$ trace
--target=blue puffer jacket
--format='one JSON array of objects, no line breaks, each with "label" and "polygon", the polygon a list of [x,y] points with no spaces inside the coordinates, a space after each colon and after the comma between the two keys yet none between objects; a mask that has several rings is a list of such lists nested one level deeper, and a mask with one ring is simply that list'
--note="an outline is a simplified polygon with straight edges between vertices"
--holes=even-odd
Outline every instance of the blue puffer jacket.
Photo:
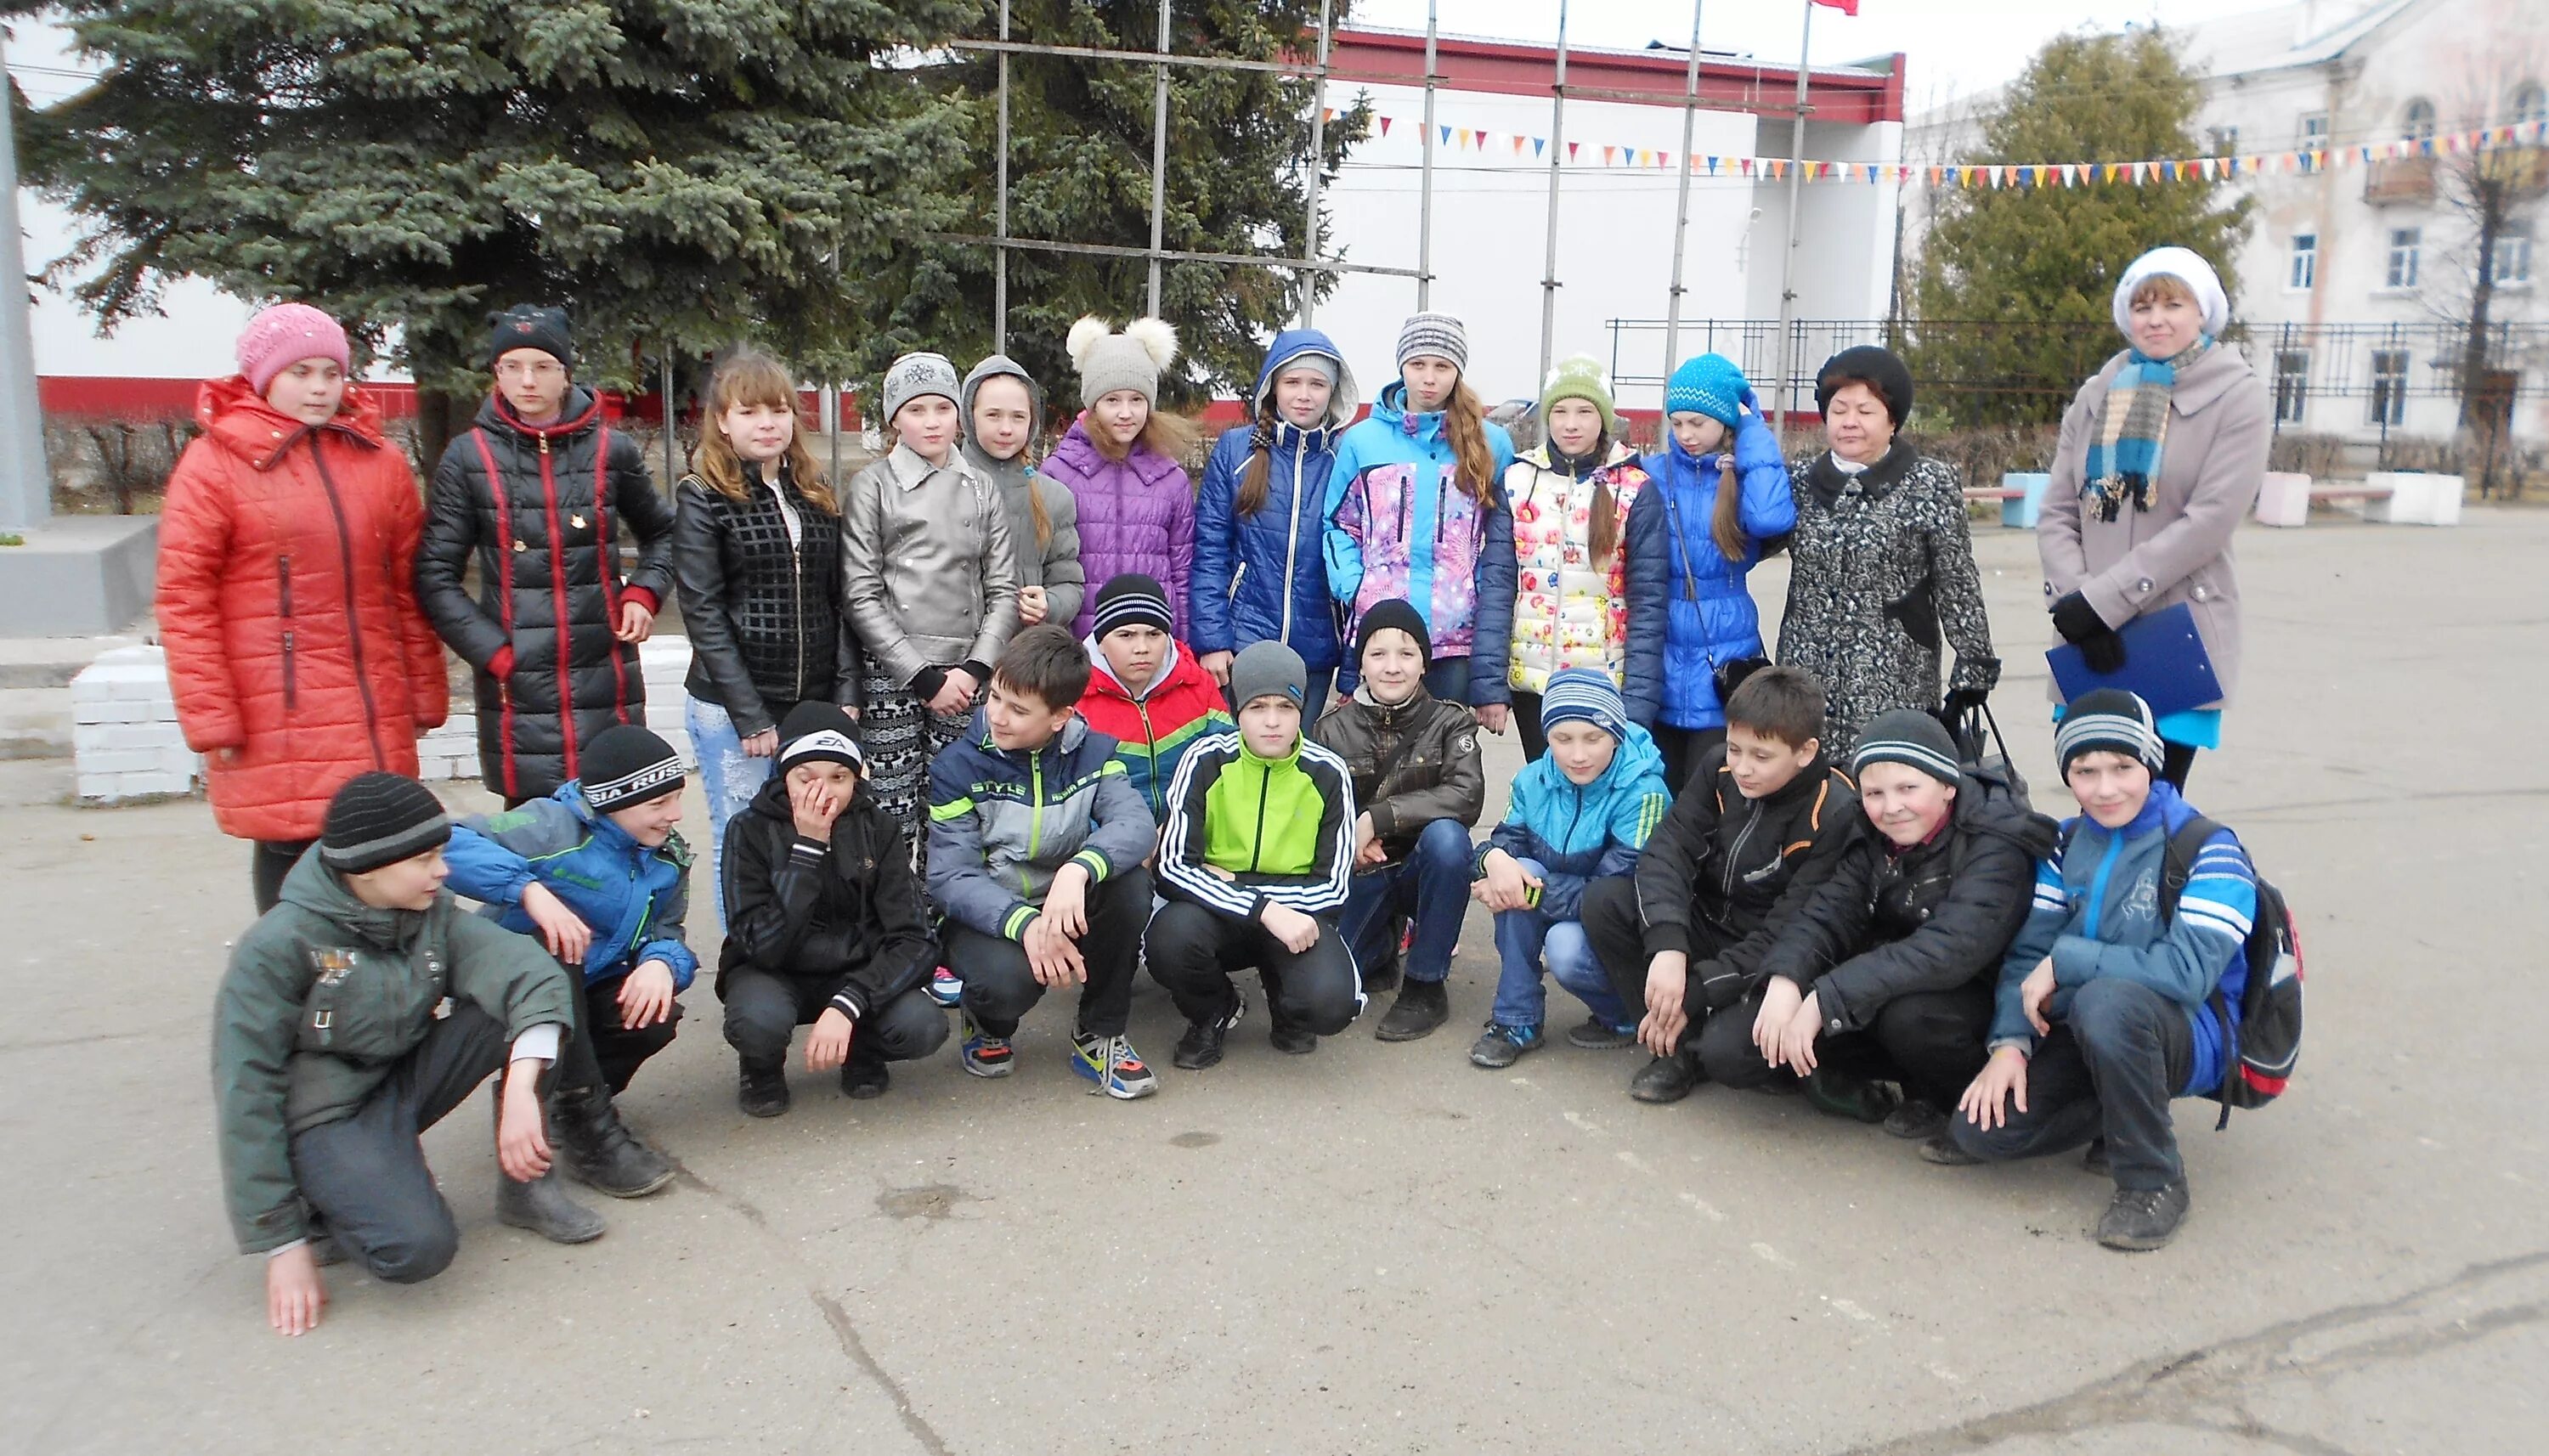
[{"label": "blue puffer jacket", "polygon": [[1585,883],[1591,878],[1632,873],[1647,843],[1673,802],[1662,777],[1662,755],[1646,728],[1632,724],[1606,770],[1589,784],[1577,785],[1567,778],[1552,754],[1527,763],[1511,784],[1507,815],[1474,854],[1473,873],[1490,850],[1501,849],[1516,859],[1538,862],[1545,869],[1539,909],[1557,920],[1578,920]]},{"label": "blue puffer jacket", "polygon": [[656,849],[640,846],[607,816],[594,811],[584,798],[580,781],[569,781],[551,795],[500,813],[467,817],[456,824],[446,850],[451,891],[482,903],[503,928],[536,938],[537,931],[519,903],[524,889],[536,880],[592,930],[592,939],[580,970],[587,986],[615,977],[652,958],[668,963],[677,991],[689,988],[699,961],[684,940],[691,854],[678,834]]},{"label": "blue puffer jacket", "polygon": [[1253,425],[1234,426],[1219,437],[1205,470],[1196,506],[1195,548],[1190,588],[1191,646],[1198,654],[1240,650],[1261,640],[1280,640],[1295,649],[1312,675],[1333,671],[1343,658],[1336,615],[1323,565],[1324,500],[1339,435],[1354,419],[1361,401],[1352,375],[1332,339],[1314,328],[1278,332],[1250,396],[1254,413],[1266,413],[1274,382],[1286,368],[1306,355],[1327,356],[1339,374],[1326,421],[1306,431],[1278,418],[1269,453],[1268,496],[1258,512],[1242,517],[1234,504],[1252,452]]},{"label": "blue puffer jacket", "polygon": [[1722,454],[1694,458],[1668,435],[1665,449],[1647,455],[1642,463],[1652,480],[1632,507],[1626,534],[1637,540],[1642,512],[1662,514],[1648,525],[1663,538],[1668,587],[1660,723],[1676,729],[1716,729],[1726,722],[1715,688],[1714,670],[1720,663],[1764,654],[1757,611],[1746,582],[1765,543],[1793,530],[1796,518],[1794,500],[1776,437],[1757,412],[1747,410],[1737,430],[1733,454],[1740,493],[1739,519],[1747,543],[1743,561],[1729,561],[1710,533],[1722,478]]}]

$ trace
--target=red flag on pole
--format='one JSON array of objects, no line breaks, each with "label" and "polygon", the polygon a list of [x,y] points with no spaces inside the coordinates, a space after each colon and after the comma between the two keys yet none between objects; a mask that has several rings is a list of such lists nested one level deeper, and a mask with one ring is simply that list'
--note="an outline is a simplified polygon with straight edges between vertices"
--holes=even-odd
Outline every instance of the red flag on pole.
[{"label": "red flag on pole", "polygon": [[1859,0],[1810,0],[1810,3],[1836,9],[1848,16],[1856,17]]}]

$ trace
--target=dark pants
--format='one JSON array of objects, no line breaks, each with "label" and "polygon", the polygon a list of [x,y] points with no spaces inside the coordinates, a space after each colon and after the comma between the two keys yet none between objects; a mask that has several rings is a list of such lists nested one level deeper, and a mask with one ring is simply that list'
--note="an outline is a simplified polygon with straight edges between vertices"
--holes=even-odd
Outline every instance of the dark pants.
[{"label": "dark pants", "polygon": [[1439,982],[1446,980],[1469,901],[1471,844],[1467,828],[1449,818],[1428,822],[1403,862],[1355,871],[1338,930],[1360,967],[1384,966],[1397,951],[1398,923],[1402,918],[1412,923],[1413,933],[1404,972],[1410,981]]},{"label": "dark pants", "polygon": [[1527,763],[1539,759],[1547,750],[1547,739],[1540,720],[1543,701],[1543,694],[1522,689],[1513,689],[1510,711]]},{"label": "dark pants", "polygon": [[[614,1096],[625,1091],[636,1069],[647,1059],[672,1044],[684,1009],[677,999],[666,1021],[638,1029],[627,1029],[617,997],[625,982],[624,972],[587,986],[581,1014],[561,1054],[558,1082],[560,1086],[581,1088],[605,1084]],[[579,973],[577,967],[568,967],[570,975]]]},{"label": "dark pants", "polygon": [[[1908,1097],[1950,1109],[1984,1063],[1996,989],[1995,978],[1987,975],[1946,991],[1905,993],[1882,1006],[1871,1025],[1856,1031],[1820,1037],[1816,1046],[1817,1064],[1865,1080],[1888,1080],[1900,1083]],[[1749,1037],[1762,1000],[1757,991],[1708,1019],[1697,1039],[1702,1067],[1709,1079],[1732,1088],[1758,1086],[1774,1075]]]},{"label": "dark pants", "polygon": [[[767,1064],[785,1060],[795,1028],[813,1023],[829,1005],[835,983],[829,979],[779,975],[746,964],[720,972],[724,1005],[724,1034],[743,1061]],[[933,1053],[949,1035],[945,1013],[916,986],[869,1012],[855,1024],[850,1056],[871,1063],[919,1059]]]},{"label": "dark pants", "polygon": [[1325,1037],[1341,1032],[1359,1016],[1364,1002],[1359,969],[1332,923],[1323,916],[1319,937],[1308,952],[1292,953],[1258,921],[1233,918],[1189,901],[1171,900],[1153,916],[1145,941],[1149,968],[1190,1024],[1226,1017],[1238,996],[1230,977],[1250,967],[1259,969],[1274,1022]]},{"label": "dark pants", "polygon": [[[1086,899],[1088,931],[1077,941],[1088,976],[1080,994],[1077,1030],[1101,1037],[1121,1037],[1127,1030],[1138,947],[1153,908],[1150,876],[1137,866],[1091,886]],[[946,963],[964,980],[963,1006],[985,1033],[1002,1039],[1013,1036],[1022,1017],[1041,1000],[1048,988],[1036,980],[1023,946],[1003,937],[987,935],[950,919],[941,930]]]},{"label": "dark pants", "polygon": [[2159,777],[2180,789],[2184,788],[2198,750],[2192,746],[2165,742],[2163,766]]},{"label": "dark pants", "polygon": [[302,856],[316,841],[312,840],[258,841],[252,843],[252,886],[257,913],[261,916],[278,904],[283,881]]},{"label": "dark pants", "polygon": [[291,1138],[290,1157],[301,1194],[344,1252],[377,1278],[394,1283],[421,1283],[445,1269],[456,1253],[459,1235],[452,1214],[424,1158],[419,1135],[448,1115],[505,1062],[507,1044],[502,1026],[474,1004],[459,1003],[448,1017],[431,1023],[424,1042],[407,1055],[351,1117],[307,1130]]},{"label": "dark pants", "polygon": [[1657,724],[1651,730],[1664,761],[1663,771],[1668,789],[1677,797],[1693,768],[1709,749],[1726,740],[1725,727],[1683,729]]},{"label": "dark pants", "polygon": [[2164,1187],[2184,1176],[2169,1107],[2173,1092],[2193,1074],[2193,1031],[2184,1008],[2144,986],[2108,976],[2089,981],[2074,993],[2064,1017],[2040,1044],[2027,1070],[2028,1111],[2007,1110],[2010,1119],[1997,1130],[1983,1131],[1959,1114],[1949,1124],[1955,1142],[1978,1158],[2000,1160],[2057,1153],[2104,1136],[2116,1185],[2139,1191]]},{"label": "dark pants", "polygon": [[[1588,881],[1580,908],[1585,935],[1620,1000],[1635,1021],[1645,1018],[1648,967],[1652,957],[1647,954],[1635,883],[1632,876],[1603,876]],[[1689,1022],[1674,1049],[1691,1050],[1709,1015],[1707,974],[1711,957],[1727,943],[1718,929],[1694,916],[1689,926],[1688,975],[1682,1005]]]}]

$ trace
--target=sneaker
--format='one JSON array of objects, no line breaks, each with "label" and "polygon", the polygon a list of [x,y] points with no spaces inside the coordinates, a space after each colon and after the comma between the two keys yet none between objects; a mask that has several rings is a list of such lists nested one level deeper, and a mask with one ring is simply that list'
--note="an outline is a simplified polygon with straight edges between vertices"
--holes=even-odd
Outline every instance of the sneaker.
[{"label": "sneaker", "polygon": [[1941,1166],[1967,1166],[1979,1164],[1985,1160],[1968,1151],[1950,1136],[1941,1132],[1923,1143],[1919,1153],[1925,1161]]},{"label": "sneaker", "polygon": [[1588,1017],[1587,1021],[1565,1033],[1567,1042],[1578,1048],[1593,1050],[1617,1049],[1635,1044],[1636,1026],[1618,1027],[1602,1021],[1597,1017]]},{"label": "sneaker", "polygon": [[1635,1101],[1652,1104],[1668,1104],[1686,1098],[1704,1078],[1695,1056],[1686,1051],[1678,1054],[1653,1058],[1632,1080],[1629,1091]]},{"label": "sneaker", "polygon": [[960,1025],[960,1044],[963,1068],[969,1074],[986,1079],[1008,1076],[1014,1070],[1014,1051],[1009,1038],[989,1035],[969,1013],[963,1015]]},{"label": "sneaker", "polygon": [[2097,1241],[2110,1248],[2127,1251],[2151,1251],[2162,1247],[2172,1240],[2190,1209],[2189,1185],[2183,1177],[2161,1188],[2140,1190],[2118,1189],[2094,1232]]},{"label": "sneaker", "polygon": [[1819,1110],[1831,1115],[1872,1125],[1883,1123],[1895,1109],[1897,1100],[1884,1084],[1860,1079],[1828,1067],[1819,1067],[1804,1080],[1803,1090],[1807,1100]]},{"label": "sneaker", "polygon": [[1444,983],[1406,980],[1393,1004],[1376,1029],[1376,1040],[1387,1043],[1409,1042],[1427,1037],[1449,1019],[1448,993]]},{"label": "sneaker", "polygon": [[1152,1095],[1159,1090],[1159,1080],[1123,1036],[1103,1037],[1084,1032],[1076,1037],[1070,1064],[1074,1072],[1094,1084],[1096,1090],[1119,1100],[1134,1100]]},{"label": "sneaker", "polygon": [[947,966],[941,965],[934,969],[925,991],[932,1001],[942,1008],[955,1009],[961,1007],[964,985],[963,979]]},{"label": "sneaker", "polygon": [[792,1098],[785,1076],[785,1063],[783,1059],[766,1063],[742,1061],[737,1095],[740,1110],[749,1116],[757,1118],[774,1118],[788,1112]]},{"label": "sneaker", "polygon": [[2112,1178],[2112,1171],[2106,1139],[2102,1137],[2092,1140],[2085,1151],[2082,1164],[2084,1170],[2099,1177]]},{"label": "sneaker", "polygon": [[1525,1053],[1538,1047],[1543,1041],[1543,1030],[1538,1026],[1510,1027],[1491,1022],[1469,1050],[1469,1058],[1473,1065],[1493,1069],[1510,1067]]},{"label": "sneaker", "polygon": [[845,1095],[856,1100],[872,1100],[883,1096],[890,1087],[891,1076],[887,1063],[880,1059],[869,1059],[853,1054],[842,1066],[840,1074],[841,1087]]},{"label": "sneaker", "polygon": [[1227,1033],[1243,1019],[1247,1003],[1244,997],[1234,993],[1231,1009],[1219,1018],[1190,1023],[1177,1045],[1173,1056],[1173,1063],[1180,1069],[1199,1070],[1211,1067],[1221,1061]]},{"label": "sneaker", "polygon": [[1947,1117],[1941,1109],[1924,1099],[1908,1098],[1885,1117],[1882,1127],[1889,1136],[1909,1140],[1927,1140],[1940,1137],[1945,1132]]}]

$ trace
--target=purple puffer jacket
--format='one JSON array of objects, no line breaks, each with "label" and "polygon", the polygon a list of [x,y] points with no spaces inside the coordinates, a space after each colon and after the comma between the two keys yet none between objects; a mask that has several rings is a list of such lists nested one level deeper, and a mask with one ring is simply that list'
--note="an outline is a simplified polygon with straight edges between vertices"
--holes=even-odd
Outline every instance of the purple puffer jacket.
[{"label": "purple puffer jacket", "polygon": [[1111,461],[1102,456],[1084,430],[1085,420],[1075,422],[1038,469],[1070,490],[1078,508],[1082,562],[1090,588],[1072,628],[1083,637],[1092,628],[1097,589],[1117,574],[1138,573],[1154,577],[1167,589],[1175,615],[1177,638],[1189,638],[1189,581],[1194,551],[1195,495],[1186,472],[1176,463],[1137,442],[1125,462]]}]

